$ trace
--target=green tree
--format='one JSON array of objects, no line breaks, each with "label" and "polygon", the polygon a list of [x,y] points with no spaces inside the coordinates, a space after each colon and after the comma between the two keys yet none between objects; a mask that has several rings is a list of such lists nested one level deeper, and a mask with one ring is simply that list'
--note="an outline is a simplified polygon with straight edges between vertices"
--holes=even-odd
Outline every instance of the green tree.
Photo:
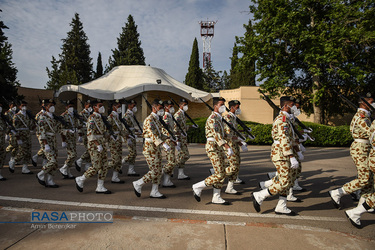
[{"label": "green tree", "polygon": [[292,1],[282,0],[252,0],[253,4],[250,8],[250,12],[254,15],[253,29],[256,35],[244,39],[247,45],[242,49],[253,58],[257,58],[256,68],[260,77],[259,81],[264,81],[262,88],[272,95],[289,94],[300,96],[305,102],[305,110],[314,114],[315,123],[324,123],[330,115],[339,114],[337,95],[329,90],[333,87],[346,91],[358,86],[362,89],[366,87],[371,87],[374,82],[374,65],[373,61],[375,36],[374,37],[374,1],[334,0],[311,1],[307,0]]},{"label": "green tree", "polygon": [[[251,21],[250,19],[248,25],[244,25],[246,31],[243,37],[236,37],[237,44],[235,43],[231,60],[230,84],[230,88],[237,88],[240,86],[256,86],[255,75],[256,77],[255,70],[255,63],[256,59],[252,53],[249,53],[252,45],[247,43],[249,42],[255,34],[252,27]],[[242,53],[242,57],[238,57],[238,53]]]},{"label": "green tree", "polygon": [[102,76],[103,75],[103,71],[102,58],[101,53],[99,52],[97,60],[97,65],[96,69],[95,78],[98,78]]},{"label": "green tree", "polygon": [[59,59],[57,60],[53,57],[51,62],[53,67],[50,71],[47,67],[47,73],[49,77],[49,81],[47,83],[47,89],[59,90],[57,89],[64,85],[69,84],[79,85],[91,81],[93,76],[93,68],[92,59],[90,56],[90,47],[88,43],[88,38],[83,29],[83,25],[79,18],[79,14],[76,13],[70,24],[71,29],[67,34],[67,38],[63,39],[62,51],[59,55]]},{"label": "green tree", "polygon": [[222,89],[221,77],[220,76],[221,71],[217,72],[214,69],[210,60],[206,59],[205,66],[205,68],[203,72],[203,77],[204,81],[203,90],[207,91],[208,92],[216,92]]},{"label": "green tree", "polygon": [[190,58],[189,64],[188,71],[185,77],[185,81],[184,81],[186,85],[193,87],[200,90],[204,90],[203,83],[204,83],[203,74],[202,70],[199,65],[199,52],[197,39],[195,38],[193,43],[192,52]]},{"label": "green tree", "polygon": [[[4,35],[4,29],[9,29],[0,19],[0,77],[1,95],[8,100],[12,100],[18,98],[19,98],[17,93],[18,89],[17,87],[21,85],[17,80],[17,73],[18,71],[15,66],[12,60],[13,59],[12,55],[13,53],[12,49],[12,45],[8,42],[7,43],[8,38]],[[0,101],[6,107],[2,97]],[[2,12],[1,8],[0,12]]]},{"label": "green tree", "polygon": [[143,51],[141,47],[141,42],[139,39],[139,34],[137,31],[137,26],[134,21],[133,17],[129,14],[125,27],[122,28],[122,32],[117,40],[118,48],[112,50],[113,55],[109,59],[109,65],[106,69],[106,72],[110,71],[113,68],[120,65],[145,65],[145,57]]}]

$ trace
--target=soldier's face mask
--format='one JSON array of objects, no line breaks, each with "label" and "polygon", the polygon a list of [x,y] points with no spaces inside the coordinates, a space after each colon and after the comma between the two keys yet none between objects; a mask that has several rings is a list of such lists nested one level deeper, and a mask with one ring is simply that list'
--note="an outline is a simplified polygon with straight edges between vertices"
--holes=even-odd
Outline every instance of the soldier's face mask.
[{"label": "soldier's face mask", "polygon": [[10,109],[15,112],[17,109],[17,107],[15,106]]},{"label": "soldier's face mask", "polygon": [[132,110],[132,112],[136,113],[137,111],[137,107],[135,105]]},{"label": "soldier's face mask", "polygon": [[27,106],[22,106],[21,109],[22,111],[26,111],[27,110]]},{"label": "soldier's face mask", "polygon": [[174,106],[173,108],[172,106],[169,110],[170,115],[171,114],[174,114],[175,112]]},{"label": "soldier's face mask", "polygon": [[73,107],[69,107],[68,110],[69,113],[73,113],[74,112],[74,108]]},{"label": "soldier's face mask", "polygon": [[235,115],[240,115],[241,113],[241,109],[239,108],[235,111]]},{"label": "soldier's face mask", "polygon": [[188,105],[184,105],[186,106],[183,106],[183,111],[186,112],[188,111]]},{"label": "soldier's face mask", "polygon": [[93,107],[89,107],[87,110],[91,113],[93,109],[91,108]]},{"label": "soldier's face mask", "polygon": [[293,105],[290,110],[291,114],[295,115],[293,116],[295,117],[299,116],[301,112],[299,111],[301,110],[296,107],[298,106]]},{"label": "soldier's face mask", "polygon": [[122,113],[122,108],[120,106],[118,109],[117,107],[117,111],[116,109],[117,113],[120,113],[118,114]]},{"label": "soldier's face mask", "polygon": [[219,107],[218,111],[220,114],[224,113],[226,109],[225,110],[225,105],[223,105]]},{"label": "soldier's face mask", "polygon": [[157,111],[157,115],[162,116],[164,115],[164,109],[161,109]]},{"label": "soldier's face mask", "polygon": [[49,111],[50,113],[54,113],[55,111],[55,107],[54,106],[50,106]]},{"label": "soldier's face mask", "polygon": [[101,106],[98,111],[99,111],[100,114],[104,114],[105,112],[105,107],[103,106]]}]

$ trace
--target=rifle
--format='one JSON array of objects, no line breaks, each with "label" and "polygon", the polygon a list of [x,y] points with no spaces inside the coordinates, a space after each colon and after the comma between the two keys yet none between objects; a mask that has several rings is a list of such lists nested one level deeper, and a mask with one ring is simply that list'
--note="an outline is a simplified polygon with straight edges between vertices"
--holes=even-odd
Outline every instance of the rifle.
[{"label": "rifle", "polygon": [[[243,129],[248,135],[248,136],[251,140],[255,139],[255,136],[251,134],[251,128],[247,127],[247,125],[241,120],[236,116],[235,117],[237,122]],[[230,109],[226,107],[225,107],[228,113],[229,111],[230,113]]]},{"label": "rifle", "polygon": [[133,118],[141,132],[142,134],[143,132],[143,130],[141,126],[140,125],[140,124],[136,118],[135,114],[133,112]]},{"label": "rifle", "polygon": [[[193,123],[193,128],[197,128],[199,127],[189,115],[185,112],[184,111],[185,116]],[[170,95],[169,97],[172,101],[173,103],[179,107],[179,105]]]},{"label": "rifle", "polygon": [[333,89],[334,92],[344,101],[356,111],[357,111],[358,107],[352,102],[344,96],[336,91],[336,90]]},{"label": "rifle", "polygon": [[[176,137],[175,136],[169,128],[167,124],[166,124],[162,118],[163,117],[158,116],[159,120],[163,127],[167,130],[170,135],[171,135],[172,139],[176,141]],[[146,102],[147,106],[151,109],[152,112],[152,106],[144,96],[142,93],[142,96]]]},{"label": "rifle", "polygon": [[116,141],[117,137],[116,135],[115,135],[111,125],[108,121],[106,117],[104,115],[100,114],[101,117],[105,126],[109,132],[110,136],[114,136],[112,137],[115,138]]},{"label": "rifle", "polygon": [[[12,131],[16,132],[16,130],[12,123],[8,118],[7,116],[1,113],[1,118],[5,123],[11,130]],[[5,98],[3,95],[2,97],[6,103],[7,104],[9,103]]]},{"label": "rifle", "polygon": [[368,101],[357,92],[354,90],[353,91],[354,93],[359,96],[361,100],[365,103],[372,112],[373,114],[375,110],[375,109],[371,104],[367,102]]},{"label": "rifle", "polygon": [[[171,115],[172,119],[177,126],[181,131],[184,136],[186,137],[187,135],[185,131],[183,130],[181,126],[178,122],[174,117],[171,113]],[[160,99],[159,96],[158,98]]]},{"label": "rifle", "polygon": [[[243,140],[245,141],[246,139],[239,131],[232,126],[229,122],[224,119],[221,120],[233,131]],[[198,98],[212,111],[214,111],[214,109],[201,98]]]},{"label": "rifle", "polygon": [[[260,89],[258,91],[265,97],[263,98],[273,109],[278,111],[279,113],[281,109],[282,108],[277,107],[267,95]],[[297,124],[301,126],[305,131],[305,129],[311,132],[313,131],[312,129],[307,127],[296,117],[295,116],[295,120]],[[304,139],[304,138],[300,132],[295,128],[294,124],[291,123],[291,125],[294,131],[300,139]],[[306,133],[307,137],[312,141],[315,141],[315,139],[309,135],[307,134]]]},{"label": "rifle", "polygon": [[125,127],[129,132],[130,135],[134,138],[136,138],[133,132],[132,132],[130,127],[127,123],[125,119],[121,117],[121,114],[119,114],[119,117],[118,115],[120,121],[122,122]]}]

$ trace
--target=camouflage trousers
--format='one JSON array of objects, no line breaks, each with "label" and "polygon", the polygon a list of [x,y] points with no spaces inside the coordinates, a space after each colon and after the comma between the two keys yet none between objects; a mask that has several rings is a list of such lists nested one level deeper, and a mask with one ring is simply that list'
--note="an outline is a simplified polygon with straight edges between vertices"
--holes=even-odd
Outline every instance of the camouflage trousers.
[{"label": "camouflage trousers", "polygon": [[122,148],[122,141],[120,137],[118,137],[117,140],[109,140],[109,147],[112,160],[111,163],[110,168],[113,168],[114,170],[114,171],[118,172],[121,170]]},{"label": "camouflage trousers", "polygon": [[77,136],[74,134],[70,134],[66,136],[67,149],[66,147],[67,153],[67,158],[65,161],[65,163],[68,167],[69,168],[73,167],[73,165],[77,157],[77,153],[76,146]]},{"label": "camouflage trousers", "polygon": [[15,158],[17,154],[17,149],[18,147],[16,138],[11,132],[9,135],[9,144],[6,149],[6,153],[11,153],[11,157]]},{"label": "camouflage trousers", "polygon": [[178,166],[178,168],[184,168],[186,163],[190,157],[189,151],[188,148],[187,138],[186,137],[182,137],[180,141],[181,145],[181,149],[177,154],[176,166]]},{"label": "camouflage trousers", "polygon": [[225,172],[227,177],[228,177],[228,181],[235,181],[237,178],[239,172],[240,164],[240,148],[237,142],[230,142],[228,145],[231,147],[234,153],[233,155],[229,156],[228,155],[226,151],[226,154],[228,161],[229,166],[225,168]]},{"label": "camouflage trousers", "polygon": [[31,137],[29,129],[24,131],[19,131],[19,140],[22,140],[22,144],[17,146],[17,153],[15,159],[14,157],[15,162],[22,164],[27,164],[30,162],[31,158]]},{"label": "camouflage trousers", "polygon": [[219,147],[216,142],[207,141],[205,148],[208,156],[214,169],[214,174],[206,178],[205,181],[206,186],[213,186],[214,188],[221,189],[223,185],[226,176],[225,171],[225,153],[222,147]]},{"label": "camouflage trousers", "polygon": [[370,183],[370,178],[372,178],[372,173],[369,167],[368,162],[369,157],[370,145],[357,142],[354,141],[350,148],[350,153],[353,160],[357,169],[357,178],[343,185],[343,189],[348,193],[352,193],[358,190],[361,190],[361,194],[364,195],[372,193],[373,185],[372,180]]},{"label": "camouflage trousers", "polygon": [[4,164],[6,155],[5,138],[4,139],[5,135],[5,134],[0,132],[0,169],[2,169]]},{"label": "camouflage trousers", "polygon": [[151,182],[154,184],[160,184],[161,179],[162,175],[162,157],[161,148],[160,150],[161,145],[157,146],[152,142],[145,141],[143,147],[143,155],[145,156],[147,164],[148,164],[149,170],[142,178],[145,183],[147,183]]},{"label": "camouflage trousers", "polygon": [[37,155],[40,157],[47,158],[44,156],[43,143],[40,138],[40,134],[35,135],[37,136],[38,141],[40,145],[40,149],[38,150]]},{"label": "camouflage trousers", "polygon": [[88,148],[88,141],[86,133],[83,136],[83,144],[85,148],[85,150],[83,154],[82,154],[80,158],[84,161],[87,162],[91,162],[90,153],[89,155]]},{"label": "camouflage trousers", "polygon": [[131,165],[135,165],[136,155],[137,157],[136,144],[136,139],[131,139],[132,143],[130,146],[128,143],[127,147],[129,152],[127,156],[124,158],[125,162],[127,162]]},{"label": "camouflage trousers", "polygon": [[88,168],[86,172],[84,174],[86,178],[88,178],[98,174],[98,179],[100,180],[104,180],[107,174],[109,166],[108,167],[107,148],[104,139],[103,139],[99,141],[100,145],[102,145],[103,149],[100,153],[97,149],[99,149],[98,148],[95,143],[91,141],[91,142],[88,143],[88,149],[91,159],[92,166]]},{"label": "camouflage trousers", "polygon": [[287,196],[289,192],[289,188],[292,184],[293,178],[292,180],[293,171],[295,175],[295,177],[298,171],[290,168],[291,164],[290,165],[290,161],[272,161],[275,166],[277,170],[277,176],[273,178],[273,182],[271,186],[267,188],[272,196],[278,194],[282,196]]},{"label": "camouflage trousers", "polygon": [[176,164],[175,149],[175,145],[172,141],[168,139],[167,141],[166,139],[166,143],[170,146],[171,150],[168,152],[169,151],[165,151],[166,155],[167,163],[163,166],[163,170],[166,174],[171,175],[173,174],[173,170],[174,170]]},{"label": "camouflage trousers", "polygon": [[46,174],[50,174],[53,175],[57,169],[58,167],[58,160],[57,162],[58,152],[57,145],[56,136],[47,136],[47,142],[51,150],[48,152],[45,151],[45,145],[43,145],[43,148],[44,154],[47,160],[47,164],[42,167],[42,169]]}]

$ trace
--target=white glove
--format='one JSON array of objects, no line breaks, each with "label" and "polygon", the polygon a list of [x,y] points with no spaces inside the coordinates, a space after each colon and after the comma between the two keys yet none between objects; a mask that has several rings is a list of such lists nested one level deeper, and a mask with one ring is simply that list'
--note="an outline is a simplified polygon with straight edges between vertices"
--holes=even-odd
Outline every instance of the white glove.
[{"label": "white glove", "polygon": [[181,142],[177,142],[177,148],[178,146],[181,150]]},{"label": "white glove", "polygon": [[176,147],[175,147],[177,151],[181,151],[181,146],[180,148],[177,144]]},{"label": "white glove", "polygon": [[97,148],[98,152],[102,152],[103,150],[103,149],[102,145],[98,145]]},{"label": "white glove", "polygon": [[6,141],[8,142],[10,138],[11,137],[7,134],[6,133],[5,140]]},{"label": "white glove", "polygon": [[303,129],[304,134],[305,133],[310,133],[314,131],[311,129]]},{"label": "white glove", "polygon": [[305,142],[307,139],[308,138],[307,134],[302,134],[303,139],[298,139],[299,143]]},{"label": "white glove", "polygon": [[227,150],[227,154],[228,156],[232,156],[234,153],[232,149],[232,148],[229,147]]},{"label": "white glove", "polygon": [[295,157],[291,157],[293,158],[290,158],[290,162],[291,164],[290,168],[295,169],[297,169],[299,166],[299,164],[296,158]]},{"label": "white glove", "polygon": [[303,161],[304,160],[304,156],[301,151],[298,151],[297,154],[300,161]]},{"label": "white glove", "polygon": [[45,144],[45,152],[50,152],[51,150],[50,146],[47,144]]},{"label": "white glove", "polygon": [[75,133],[75,131],[71,129],[68,131],[73,134]]},{"label": "white glove", "polygon": [[66,142],[62,142],[62,148],[67,148],[67,143]]},{"label": "white glove", "polygon": [[166,151],[170,151],[171,149],[169,145],[165,143],[163,143],[163,146]]},{"label": "white glove", "polygon": [[192,125],[192,127],[196,129],[197,127],[198,129],[198,125]]},{"label": "white glove", "polygon": [[135,139],[137,139],[137,135],[135,133],[134,138]]},{"label": "white glove", "polygon": [[11,129],[11,133],[14,135],[18,134],[15,132],[17,131],[12,130]]},{"label": "white glove", "polygon": [[128,138],[127,141],[128,146],[131,146],[132,144],[132,139],[130,138]]},{"label": "white glove", "polygon": [[81,143],[83,142],[83,139],[80,135],[78,138],[78,142]]},{"label": "white glove", "polygon": [[306,148],[301,144],[299,144],[300,151],[302,152],[306,152]]},{"label": "white glove", "polygon": [[246,143],[242,145],[241,148],[243,152],[247,152],[248,151],[247,144]]},{"label": "white glove", "polygon": [[21,140],[17,140],[17,144],[20,145],[24,144],[23,143],[23,141]]}]

